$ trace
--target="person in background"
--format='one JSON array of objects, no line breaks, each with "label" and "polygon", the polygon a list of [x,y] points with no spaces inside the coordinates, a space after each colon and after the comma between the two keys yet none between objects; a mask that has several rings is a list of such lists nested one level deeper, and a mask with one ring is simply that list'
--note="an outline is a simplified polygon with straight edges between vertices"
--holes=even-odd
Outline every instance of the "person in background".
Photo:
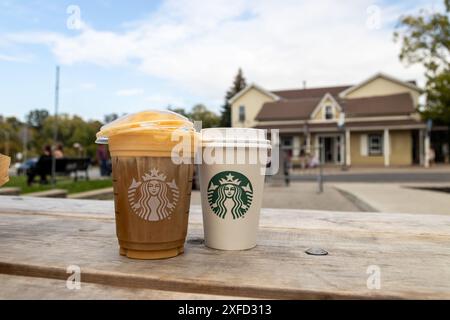
[{"label": "person in background", "polygon": [[53,154],[55,158],[55,159],[59,159],[64,158],[63,147],[63,145],[59,143],[56,147],[56,148]]},{"label": "person in background", "polygon": [[429,164],[430,166],[435,164],[435,156],[436,158],[435,150],[431,147],[430,146],[429,153]]},{"label": "person in background", "polygon": [[449,144],[443,144],[442,147],[442,152],[444,159],[444,163],[448,164],[449,162]]},{"label": "person in background", "polygon": [[288,186],[290,185],[290,171],[292,166],[291,157],[289,153],[290,152],[285,151],[284,154],[283,165],[285,181],[285,185]]},{"label": "person in background", "polygon": [[98,144],[97,155],[97,159],[99,164],[100,170],[100,175],[103,176],[109,176],[111,171],[110,172],[109,159],[108,152],[106,146],[102,144]]},{"label": "person in background", "polygon": [[[33,182],[36,175],[40,175],[40,183],[43,184],[48,184],[47,177],[46,178],[45,168],[39,165],[37,165],[27,170],[27,184],[30,186]],[[38,160],[37,164],[42,164],[46,162],[47,161],[51,161],[52,158],[51,153],[52,155],[51,146],[47,144],[44,148],[42,153]]]},{"label": "person in background", "polygon": [[311,156],[309,164],[310,169],[311,168],[315,168],[319,166],[319,160],[317,156],[316,155],[312,155],[314,156]]}]

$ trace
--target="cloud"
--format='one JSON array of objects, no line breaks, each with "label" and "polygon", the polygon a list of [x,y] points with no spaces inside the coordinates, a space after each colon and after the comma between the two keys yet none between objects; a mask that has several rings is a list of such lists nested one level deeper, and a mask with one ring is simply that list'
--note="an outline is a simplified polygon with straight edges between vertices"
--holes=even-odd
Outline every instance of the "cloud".
[{"label": "cloud", "polygon": [[9,55],[1,54],[0,52],[0,61],[13,62],[30,62],[31,60],[32,59],[28,56],[21,56]]},{"label": "cloud", "polygon": [[92,90],[96,88],[96,84],[91,82],[85,82],[87,83],[82,83],[80,84],[80,88],[84,90]]},{"label": "cloud", "polygon": [[[372,11],[367,9],[373,4],[373,0],[349,1],[338,1],[327,0],[307,1],[289,0],[281,1],[261,0],[257,1],[235,0],[228,1],[178,0],[165,0],[160,7],[145,19],[128,23],[122,32],[97,30],[84,23],[79,33],[74,35],[45,32],[18,33],[7,36],[9,40],[18,43],[45,44],[62,64],[89,63],[102,66],[130,66],[158,79],[166,80],[175,87],[210,101],[219,101],[229,86],[238,68],[242,67],[249,82],[256,82],[269,89],[299,87],[305,79],[309,86],[356,83],[380,70],[401,78],[414,79],[421,77],[422,71],[419,67],[405,68],[398,60],[399,47],[392,40],[392,25],[406,9],[398,4],[379,4],[379,27],[371,29],[367,19],[373,19]],[[128,89],[116,92],[122,96],[142,94],[142,90]]]},{"label": "cloud", "polygon": [[176,107],[185,107],[187,104],[185,100],[182,97],[178,96],[166,95],[157,94],[145,97],[145,102],[148,103],[150,108],[159,108],[167,106]]},{"label": "cloud", "polygon": [[144,90],[140,88],[130,88],[128,89],[121,89],[117,91],[116,90],[116,95],[121,96],[133,96],[142,95],[144,92]]}]

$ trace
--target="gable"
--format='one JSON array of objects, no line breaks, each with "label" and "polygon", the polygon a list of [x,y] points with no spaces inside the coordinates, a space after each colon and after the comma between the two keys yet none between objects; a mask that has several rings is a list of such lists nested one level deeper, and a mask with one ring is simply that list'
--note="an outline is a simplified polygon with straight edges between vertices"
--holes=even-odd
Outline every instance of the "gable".
[{"label": "gable", "polygon": [[333,114],[333,120],[339,119],[340,114],[341,112],[341,108],[338,102],[334,98],[331,94],[327,93],[320,101],[314,110],[311,114],[311,119],[316,120],[326,120],[325,115],[327,106],[333,108],[331,109]]},{"label": "gable", "polygon": [[249,94],[249,93],[253,93],[254,95],[255,91],[256,91],[260,93],[273,100],[276,100],[280,98],[275,94],[269,91],[268,91],[261,87],[253,83],[252,83],[233,96],[229,101],[230,104],[233,104],[243,97]]},{"label": "gable", "polygon": [[[255,119],[257,115],[260,111],[262,107],[265,103],[270,102],[276,101],[278,100],[262,91],[257,88],[251,87],[238,97],[231,103],[231,116],[232,126],[235,127],[245,126],[246,127],[253,127],[255,124]],[[239,119],[239,110],[240,106],[243,106],[245,110],[245,123],[242,123]]]},{"label": "gable", "polygon": [[411,83],[405,82],[399,80],[383,74],[378,74],[373,77],[368,79],[360,84],[350,88],[342,92],[341,97],[346,99],[361,98],[371,97],[378,96],[384,96],[405,93],[410,93],[413,99],[415,105],[417,105],[420,94],[420,89]]}]

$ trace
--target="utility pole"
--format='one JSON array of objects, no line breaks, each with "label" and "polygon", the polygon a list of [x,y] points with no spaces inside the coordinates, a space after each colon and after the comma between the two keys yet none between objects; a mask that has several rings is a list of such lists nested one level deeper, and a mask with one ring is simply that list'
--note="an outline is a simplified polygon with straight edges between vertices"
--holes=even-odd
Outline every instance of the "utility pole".
[{"label": "utility pole", "polygon": [[58,137],[58,118],[59,96],[59,85],[60,67],[56,65],[56,75],[55,86],[54,109],[55,107],[54,114],[53,143],[51,159],[52,159],[52,184],[55,185],[56,183],[56,160],[54,156],[54,152],[56,148],[56,145]]},{"label": "utility pole", "polygon": [[27,161],[28,147],[28,124],[25,122],[22,129],[22,139],[23,147],[22,145],[23,153],[23,162],[25,162]]}]

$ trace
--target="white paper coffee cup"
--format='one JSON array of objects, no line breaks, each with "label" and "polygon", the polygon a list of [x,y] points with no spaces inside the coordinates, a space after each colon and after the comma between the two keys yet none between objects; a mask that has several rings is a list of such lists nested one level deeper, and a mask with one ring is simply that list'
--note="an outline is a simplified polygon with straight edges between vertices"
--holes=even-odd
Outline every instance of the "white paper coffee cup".
[{"label": "white paper coffee cup", "polygon": [[214,128],[202,130],[202,163],[200,167],[200,183],[205,241],[206,246],[217,249],[226,250],[243,250],[253,248],[256,244],[264,185],[266,164],[271,142],[266,137],[265,130],[241,128]]}]

